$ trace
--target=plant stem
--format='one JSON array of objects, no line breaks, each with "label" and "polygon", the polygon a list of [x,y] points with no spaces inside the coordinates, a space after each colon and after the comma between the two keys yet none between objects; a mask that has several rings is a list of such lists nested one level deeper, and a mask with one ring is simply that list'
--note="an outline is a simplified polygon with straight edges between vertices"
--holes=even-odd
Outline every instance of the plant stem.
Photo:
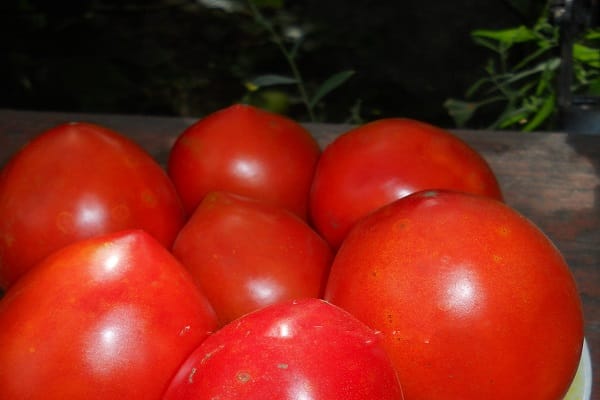
[{"label": "plant stem", "polygon": [[307,93],[302,76],[295,61],[294,56],[286,47],[281,37],[276,31],[268,20],[267,21],[252,0],[247,1],[250,10],[254,18],[257,22],[260,25],[270,34],[272,39],[278,47],[285,58],[291,70],[293,76],[296,81],[297,88],[300,96],[308,112],[309,118],[312,122],[317,121]]}]

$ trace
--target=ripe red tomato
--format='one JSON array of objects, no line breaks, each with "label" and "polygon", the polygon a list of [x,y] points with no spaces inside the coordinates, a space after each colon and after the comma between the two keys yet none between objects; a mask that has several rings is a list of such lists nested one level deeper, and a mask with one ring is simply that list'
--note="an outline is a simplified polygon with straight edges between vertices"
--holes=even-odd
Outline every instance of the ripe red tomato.
[{"label": "ripe red tomato", "polygon": [[73,243],[53,253],[10,288],[0,303],[0,399],[159,399],[182,362],[217,326],[215,313],[187,272],[164,247],[143,230],[124,231]]},{"label": "ripe red tomato", "polygon": [[301,399],[324,400],[338,399],[351,400],[396,400],[403,399],[401,388],[389,359],[379,342],[379,335],[346,312],[317,298],[276,304],[246,315],[222,328],[203,342],[183,364],[171,383],[163,400],[187,399],[205,400],[262,399],[294,400]]},{"label": "ripe red tomato", "polygon": [[463,141],[449,132],[425,123],[409,119],[391,118],[371,122],[346,132],[325,148],[317,165],[310,195],[310,218],[317,230],[336,249],[351,227],[359,218],[384,205],[416,191],[428,189],[448,189],[479,194],[501,199],[501,193],[497,180],[486,161]]},{"label": "ripe red tomato", "polygon": [[322,296],[333,254],[327,243],[298,216],[283,208],[264,202],[224,192],[211,192],[205,197],[178,236],[173,246],[172,252],[191,272],[217,312],[220,322],[224,324],[246,313],[273,303],[303,297],[318,297]]},{"label": "ripe red tomato", "polygon": [[0,178],[0,287],[7,288],[33,265],[58,248],[77,240],[124,229],[143,228],[166,246],[170,246],[185,220],[184,210],[172,183],[160,165],[138,145],[114,131],[89,123],[70,123],[60,125],[42,133],[25,146],[3,169]]},{"label": "ripe red tomato", "polygon": [[561,254],[537,227],[504,203],[485,197],[456,192],[424,191],[402,198],[370,214],[355,225],[340,248],[333,262],[324,298],[344,308],[371,327],[382,332],[383,342],[397,369],[407,399],[489,399],[562,399],[577,369],[583,343],[583,311],[574,279]]},{"label": "ripe red tomato", "polygon": [[320,147],[308,131],[291,119],[247,105],[237,104],[216,112],[199,120],[180,135],[172,148],[168,162],[168,172],[176,187],[188,213],[192,213],[203,197],[210,191],[227,191],[269,202],[287,208],[306,219],[308,196],[316,163],[320,154]]}]

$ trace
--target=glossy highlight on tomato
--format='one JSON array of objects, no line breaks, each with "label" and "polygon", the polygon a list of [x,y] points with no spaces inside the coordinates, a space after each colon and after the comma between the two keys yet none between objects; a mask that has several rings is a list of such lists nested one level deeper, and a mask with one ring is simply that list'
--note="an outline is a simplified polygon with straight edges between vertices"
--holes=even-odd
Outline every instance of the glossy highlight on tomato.
[{"label": "glossy highlight on tomato", "polygon": [[340,248],[333,262],[324,298],[345,309],[374,329],[382,332],[383,342],[398,372],[407,399],[498,400],[562,399],[572,380],[579,362],[583,343],[583,316],[582,305],[572,273],[557,248],[533,223],[502,202],[487,197],[448,191],[421,191],[405,197],[379,209],[356,224]]},{"label": "glossy highlight on tomato", "polygon": [[209,191],[226,191],[268,202],[288,209],[305,219],[307,218],[308,196],[316,164],[321,151],[317,142],[305,128],[294,120],[244,104],[235,104],[204,117],[185,130],[177,139],[170,152],[167,169],[183,201],[186,211],[190,214]]},{"label": "glossy highlight on tomato", "polygon": [[379,335],[345,311],[322,300],[313,298],[295,300],[276,304],[248,314],[227,325],[204,341],[184,362],[172,381],[162,400],[212,400],[263,399],[296,400],[300,399],[323,400],[339,399],[350,400],[403,400],[403,395],[399,381],[387,355],[379,343]]},{"label": "glossy highlight on tomato", "polygon": [[182,362],[218,325],[213,309],[183,267],[158,241],[142,230],[128,230],[80,241],[66,246],[49,256],[10,288],[0,302],[0,399],[7,399],[88,400],[99,399],[159,399]]},{"label": "glossy highlight on tomato", "polygon": [[466,143],[448,131],[423,122],[405,118],[385,118],[359,126],[343,133],[325,148],[318,162],[310,194],[310,219],[318,231],[334,248],[338,247],[347,233],[357,220],[382,206],[416,191],[428,189],[447,189],[483,195],[502,200],[501,191],[495,175],[484,158]]},{"label": "glossy highlight on tomato", "polygon": [[125,229],[141,228],[150,233],[166,247],[170,246],[185,220],[185,213],[174,186],[161,166],[137,144],[119,133],[98,125],[80,122],[62,124],[41,133],[15,154],[0,173],[0,287],[7,288],[30,268],[49,254],[65,245],[81,239]]}]

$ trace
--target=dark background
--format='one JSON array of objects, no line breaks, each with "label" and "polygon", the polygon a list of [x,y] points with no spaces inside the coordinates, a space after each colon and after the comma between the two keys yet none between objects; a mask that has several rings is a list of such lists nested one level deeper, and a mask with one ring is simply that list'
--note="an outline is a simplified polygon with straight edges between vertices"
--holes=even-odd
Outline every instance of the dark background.
[{"label": "dark background", "polygon": [[[171,115],[199,117],[244,98],[248,91],[243,84],[254,76],[270,73],[290,75],[288,65],[263,28],[248,14],[209,7],[198,1],[100,1],[78,0],[64,1],[4,0],[0,6],[0,57],[0,107],[21,109]],[[532,23],[545,3],[539,0],[465,0],[397,1],[297,0],[263,11],[279,27],[299,27],[307,33],[298,53],[297,62],[310,91],[334,73],[350,69],[356,71],[351,79],[324,98],[317,111],[319,120],[329,122],[359,122],[389,116],[407,116],[446,126],[453,125],[442,104],[447,97],[461,97],[468,86],[481,74],[489,52],[473,43],[468,33],[476,28],[494,29]],[[304,108],[294,102],[294,87],[281,87],[293,102],[285,113],[299,120],[307,120]]]}]

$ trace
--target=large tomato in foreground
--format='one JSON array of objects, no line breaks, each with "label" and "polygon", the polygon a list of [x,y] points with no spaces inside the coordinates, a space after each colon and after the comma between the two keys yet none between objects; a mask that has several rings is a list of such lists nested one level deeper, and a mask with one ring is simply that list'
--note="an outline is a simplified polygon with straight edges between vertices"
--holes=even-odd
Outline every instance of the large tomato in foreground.
[{"label": "large tomato in foreground", "polygon": [[303,297],[322,297],[333,254],[329,246],[305,221],[286,209],[264,202],[224,192],[211,192],[204,198],[178,236],[173,246],[172,252],[192,274],[215,309],[221,323],[226,323],[251,311],[280,301]]},{"label": "large tomato in foreground", "polygon": [[559,400],[566,392],[577,369],[583,344],[583,321],[582,306],[572,274],[560,253],[540,230],[528,220],[503,203],[489,198],[455,192],[425,191],[410,195],[385,206],[357,223],[340,248],[332,265],[325,298],[347,310],[371,327],[382,332],[383,342],[396,367],[407,399],[482,400],[529,400],[534,399]]},{"label": "large tomato in foreground", "polygon": [[379,342],[379,335],[345,311],[319,299],[303,299],[273,305],[246,315],[227,325],[204,341],[183,364],[171,383],[163,400],[211,400],[266,399],[289,400],[309,399],[314,400],[403,400],[399,382],[388,357]]},{"label": "large tomato in foreground", "polygon": [[500,199],[502,195],[496,178],[486,161],[474,150],[456,136],[445,130],[419,121],[402,118],[388,118],[365,124],[344,133],[325,148],[317,166],[310,195],[310,217],[317,230],[336,249],[355,222],[377,208],[416,191],[428,189],[447,189],[478,194]]},{"label": "large tomato in foreground", "polygon": [[294,120],[247,105],[236,104],[202,118],[183,132],[173,145],[168,162],[168,172],[176,186],[188,213],[192,212],[206,194],[211,191],[227,191],[269,202],[287,208],[306,220],[308,205],[308,196],[316,163],[320,154],[320,148],[309,132]]},{"label": "large tomato in foreground", "polygon": [[52,254],[9,289],[0,301],[0,399],[86,399],[160,399],[174,373],[189,354],[217,326],[214,311],[185,270],[163,246],[143,231],[124,231],[71,244]]},{"label": "large tomato in foreground", "polygon": [[38,135],[10,160],[0,175],[0,287],[7,288],[34,264],[61,247],[77,240],[124,229],[142,228],[166,246],[170,246],[185,220],[184,210],[172,183],[160,165],[138,145],[114,131],[90,123],[69,123],[57,126]]}]

